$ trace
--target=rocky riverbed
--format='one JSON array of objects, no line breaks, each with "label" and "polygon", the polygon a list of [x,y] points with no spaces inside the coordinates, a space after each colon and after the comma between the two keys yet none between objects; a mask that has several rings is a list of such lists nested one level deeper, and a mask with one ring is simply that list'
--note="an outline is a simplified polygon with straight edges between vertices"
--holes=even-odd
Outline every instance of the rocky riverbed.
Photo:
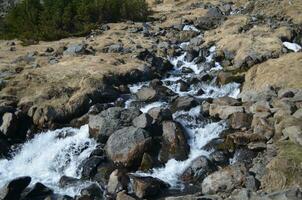
[{"label": "rocky riverbed", "polygon": [[299,0],[271,0],[270,4],[261,0],[249,1],[201,1],[165,0],[148,2],[154,11],[153,21],[145,23],[126,22],[102,25],[85,38],[69,38],[53,42],[32,42],[31,46],[22,46],[20,41],[0,41],[0,117],[0,199],[69,199],[86,200],[109,199],[125,200],[138,199],[164,199],[168,200],[191,199],[228,199],[253,200],[302,199],[302,49],[302,15],[300,11],[302,4]]}]

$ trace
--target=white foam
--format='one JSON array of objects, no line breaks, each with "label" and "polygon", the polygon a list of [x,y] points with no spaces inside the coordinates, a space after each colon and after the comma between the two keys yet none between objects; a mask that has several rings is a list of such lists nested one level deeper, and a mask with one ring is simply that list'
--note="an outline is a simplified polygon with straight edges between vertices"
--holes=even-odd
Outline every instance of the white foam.
[{"label": "white foam", "polygon": [[[88,124],[79,129],[69,128],[60,129],[52,131],[48,131],[44,133],[38,134],[31,140],[23,144],[21,148],[10,161],[5,159],[0,160],[0,187],[7,183],[10,180],[22,176],[30,176],[32,179],[31,185],[37,182],[40,182],[52,188],[55,192],[72,196],[76,195],[87,184],[62,189],[58,187],[58,183],[61,176],[65,175],[71,177],[80,178],[80,171],[78,167],[83,160],[88,157],[92,151],[96,146],[96,142],[92,139],[89,138],[88,129]],[[65,134],[72,136],[59,137]]]},{"label": "white foam", "polygon": [[141,112],[146,113],[151,109],[156,107],[160,107],[166,104],[167,103],[163,102],[157,101],[159,102],[154,102],[146,105],[140,109]]},{"label": "white foam", "polygon": [[174,159],[169,160],[165,165],[165,166],[161,168],[157,168],[153,169],[150,173],[146,173],[138,172],[138,174],[145,176],[151,176],[162,180],[170,184],[172,188],[182,188],[183,185],[179,178],[183,173],[186,169],[186,168],[190,166],[191,162],[198,157],[203,155],[208,156],[210,152],[200,149],[203,147],[210,141],[218,137],[219,135],[226,127],[224,123],[212,123],[208,124],[204,127],[201,127],[193,129],[186,129],[190,136],[188,143],[190,146],[190,153],[188,159],[183,161],[178,161]]},{"label": "white foam", "polygon": [[299,44],[295,43],[285,42],[283,42],[283,44],[286,48],[295,52],[297,52],[301,50],[302,48]]}]

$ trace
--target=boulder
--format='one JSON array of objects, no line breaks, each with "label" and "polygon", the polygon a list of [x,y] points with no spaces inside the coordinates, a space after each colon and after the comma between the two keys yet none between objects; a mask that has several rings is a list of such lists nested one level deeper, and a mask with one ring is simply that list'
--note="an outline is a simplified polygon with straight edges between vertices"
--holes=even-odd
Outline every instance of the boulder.
[{"label": "boulder", "polygon": [[199,186],[201,186],[201,184],[204,178],[214,171],[216,170],[216,166],[209,160],[204,156],[201,156],[193,160],[189,167],[187,168],[181,176],[181,179],[186,182],[189,183]]},{"label": "boulder", "polygon": [[210,8],[205,15],[197,19],[194,23],[194,25],[198,28],[202,30],[209,30],[214,28],[222,22],[224,18],[222,13],[219,8],[215,7],[212,8]]},{"label": "boulder", "polygon": [[75,178],[66,176],[62,176],[59,181],[59,183],[60,187],[64,188],[65,187],[75,186],[80,184],[81,182],[82,184],[82,180]]},{"label": "boulder", "polygon": [[186,134],[184,130],[180,124],[172,121],[164,121],[162,124],[163,129],[163,133],[162,138],[163,136],[162,142],[162,146],[159,155],[159,160],[164,163],[173,158],[177,160],[183,160],[187,159],[189,151],[189,146],[187,143],[187,139]]},{"label": "boulder", "polygon": [[116,200],[136,200],[136,199],[125,193],[127,192],[123,191],[118,193],[117,192]]},{"label": "boulder", "polygon": [[151,177],[145,177],[135,176],[131,176],[132,181],[133,185],[133,189],[136,196],[140,198],[151,198],[158,195],[162,192],[168,188],[169,188],[169,184],[168,184],[164,182],[159,179]]},{"label": "boulder", "polygon": [[230,124],[233,129],[244,129],[246,130],[250,128],[251,127],[252,119],[252,115],[250,114],[245,113],[241,112],[235,112],[237,113],[233,113],[230,118]]},{"label": "boulder", "polygon": [[289,126],[289,127],[284,128],[282,132],[285,137],[287,137],[294,143],[302,146],[302,131],[300,126]]},{"label": "boulder", "polygon": [[210,107],[209,111],[209,115],[213,117],[219,117],[221,119],[225,119],[229,118],[229,116],[235,113],[239,112],[243,112],[244,110],[242,106],[222,106],[215,104],[211,104]]},{"label": "boulder", "polygon": [[89,131],[90,137],[94,138],[100,142],[105,143],[110,135],[115,131],[121,128],[126,126],[130,126],[132,124],[132,120],[140,115],[140,111],[139,110],[134,108],[124,109],[120,107],[112,107],[96,115],[89,115]]},{"label": "boulder", "polygon": [[97,172],[97,168],[100,164],[102,162],[106,159],[105,158],[101,156],[93,156],[89,158],[88,158],[81,163],[82,167],[82,172],[81,172],[83,180],[84,179],[91,179]]},{"label": "boulder", "polygon": [[12,200],[16,199],[16,200],[20,198],[21,194],[26,187],[30,184],[31,180],[31,178],[27,176],[25,177],[20,177],[12,180],[0,189],[0,199],[5,200]]},{"label": "boulder", "polygon": [[240,104],[240,102],[236,99],[228,96],[224,96],[224,97],[215,98],[213,101],[213,105],[214,104],[222,106],[239,106]]},{"label": "boulder", "polygon": [[107,186],[107,190],[110,194],[114,194],[124,190],[125,188],[126,190],[129,183],[129,177],[125,175],[125,174],[118,170],[114,170],[110,175]]},{"label": "boulder", "polygon": [[203,180],[202,185],[202,192],[205,194],[215,194],[221,192],[228,193],[232,191],[232,190],[241,186],[244,184],[245,180],[246,168],[242,165],[235,165],[233,166],[229,166],[225,168],[219,170],[208,176]]},{"label": "boulder", "polygon": [[139,163],[145,151],[148,149],[151,142],[151,138],[148,132],[143,129],[135,127],[126,127],[121,129],[114,132],[109,138],[106,144],[106,150],[107,154],[111,160],[126,167],[131,167],[139,165]]},{"label": "boulder", "polygon": [[149,102],[156,101],[158,99],[158,95],[156,90],[152,88],[146,87],[144,87],[139,90],[138,91],[136,94],[138,100],[140,101]]},{"label": "boulder", "polygon": [[171,106],[171,110],[173,113],[177,111],[184,110],[188,110],[193,107],[194,107],[195,103],[196,103],[193,97],[183,96],[179,96],[181,97],[178,97],[173,101]]},{"label": "boulder", "polygon": [[85,54],[87,46],[87,44],[83,44],[83,43],[81,44],[73,44],[69,45],[65,51],[64,50],[64,55],[78,55]]},{"label": "boulder", "polygon": [[153,108],[148,111],[148,113],[153,119],[153,123],[157,122],[159,123],[165,120],[172,120],[172,113],[169,109],[157,107]]},{"label": "boulder", "polygon": [[145,113],[144,113],[139,116],[133,119],[132,123],[134,127],[143,128],[149,128],[147,127],[151,126],[153,119],[149,114]]},{"label": "boulder", "polygon": [[94,183],[85,188],[81,190],[81,198],[80,196],[79,200],[90,200],[101,199],[99,200],[103,199],[103,193],[104,193],[103,189],[100,188],[98,184]]},{"label": "boulder", "polygon": [[40,199],[44,198],[49,195],[53,193],[53,190],[49,188],[43,184],[38,182],[38,183],[35,184],[30,190],[26,192],[26,195],[24,195],[24,199],[35,199],[42,198]]}]

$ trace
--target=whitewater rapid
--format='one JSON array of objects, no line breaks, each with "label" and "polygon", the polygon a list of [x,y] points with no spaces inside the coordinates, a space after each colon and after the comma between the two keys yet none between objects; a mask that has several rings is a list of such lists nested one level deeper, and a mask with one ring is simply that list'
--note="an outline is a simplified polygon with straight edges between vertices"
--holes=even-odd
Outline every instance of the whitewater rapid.
[{"label": "whitewater rapid", "polygon": [[88,184],[83,182],[83,185],[78,185],[65,188],[60,188],[58,185],[60,179],[63,175],[76,178],[80,178],[81,173],[79,167],[83,160],[89,157],[90,153],[95,149],[97,144],[93,139],[89,138],[88,125],[85,125],[79,129],[69,128],[65,128],[38,134],[31,140],[23,144],[20,149],[14,152],[11,160],[4,159],[0,160],[0,188],[9,181],[14,178],[22,176],[30,176],[32,179],[32,184],[40,182],[53,189],[56,193],[72,196],[79,194],[80,190]]}]

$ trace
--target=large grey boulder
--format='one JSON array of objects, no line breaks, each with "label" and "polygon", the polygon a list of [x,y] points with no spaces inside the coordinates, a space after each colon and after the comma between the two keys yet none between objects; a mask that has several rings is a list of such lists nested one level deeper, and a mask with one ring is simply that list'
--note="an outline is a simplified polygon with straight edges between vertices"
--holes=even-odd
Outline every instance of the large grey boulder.
[{"label": "large grey boulder", "polygon": [[114,132],[109,138],[106,144],[105,148],[108,156],[112,161],[125,167],[131,167],[139,165],[144,152],[148,149],[151,142],[151,138],[148,132],[141,128],[133,127],[126,127],[121,129]]},{"label": "large grey boulder", "polygon": [[223,192],[228,193],[235,189],[236,188],[241,187],[244,183],[245,181],[246,169],[243,165],[236,165],[232,166],[229,166],[213,173],[205,178],[202,183],[202,192],[205,194],[216,194],[220,192]]},{"label": "large grey boulder", "polygon": [[139,116],[141,112],[138,109],[134,108],[124,109],[120,107],[112,107],[96,115],[89,115],[89,132],[90,136],[94,138],[98,141],[104,143],[106,143],[107,140],[111,134],[117,130],[127,126],[131,126],[133,119],[134,119]]}]

